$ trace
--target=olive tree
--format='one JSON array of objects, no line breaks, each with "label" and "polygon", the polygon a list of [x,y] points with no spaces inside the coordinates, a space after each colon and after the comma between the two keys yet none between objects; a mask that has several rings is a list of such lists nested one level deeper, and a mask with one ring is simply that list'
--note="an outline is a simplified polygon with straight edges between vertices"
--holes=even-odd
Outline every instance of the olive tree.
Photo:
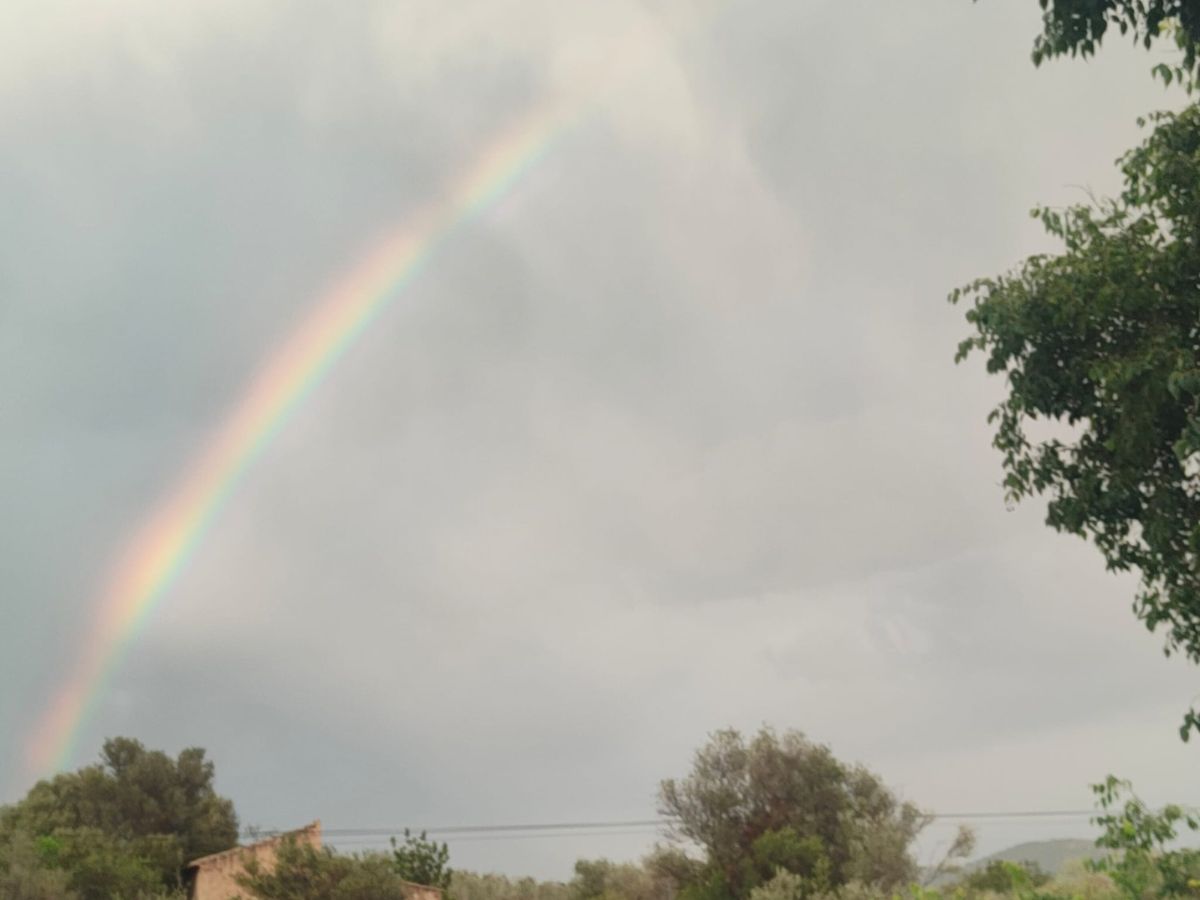
[{"label": "olive tree", "polygon": [[930,819],[910,803],[900,801],[877,776],[864,767],[840,762],[826,746],[812,742],[794,730],[780,735],[765,727],[747,741],[735,730],[718,731],[696,753],[690,775],[660,783],[660,812],[673,820],[671,839],[679,846],[696,845],[706,857],[689,868],[685,861],[662,853],[659,869],[669,863],[689,882],[683,886],[695,897],[748,897],[751,891],[784,870],[804,879],[811,893],[856,881],[891,887],[910,881],[917,872],[908,847]]}]

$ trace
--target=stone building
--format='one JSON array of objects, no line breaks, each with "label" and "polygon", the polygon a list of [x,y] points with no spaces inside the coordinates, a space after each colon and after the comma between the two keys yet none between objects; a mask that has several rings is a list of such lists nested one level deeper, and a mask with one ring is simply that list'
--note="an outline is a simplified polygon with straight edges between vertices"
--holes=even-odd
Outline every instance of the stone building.
[{"label": "stone building", "polygon": [[407,881],[405,890],[409,900],[442,900],[442,893],[441,889],[430,886],[422,885]]},{"label": "stone building", "polygon": [[289,833],[276,836],[245,846],[240,846],[194,860],[187,867],[188,897],[192,900],[228,900],[242,893],[235,877],[245,872],[244,865],[251,859],[256,859],[265,869],[270,870],[274,866],[277,848],[285,839],[292,839],[301,844],[307,844],[317,849],[321,848],[321,828],[319,820],[303,828]]},{"label": "stone building", "polygon": [[[271,870],[275,865],[277,849],[283,841],[290,839],[317,849],[322,847],[320,820],[301,829],[269,838],[249,845],[236,847],[197,859],[189,864],[186,871],[189,900],[227,900],[246,895],[235,879],[245,872],[245,864],[253,858],[266,870]],[[405,888],[408,900],[442,900],[442,891],[434,887],[407,882]]]}]

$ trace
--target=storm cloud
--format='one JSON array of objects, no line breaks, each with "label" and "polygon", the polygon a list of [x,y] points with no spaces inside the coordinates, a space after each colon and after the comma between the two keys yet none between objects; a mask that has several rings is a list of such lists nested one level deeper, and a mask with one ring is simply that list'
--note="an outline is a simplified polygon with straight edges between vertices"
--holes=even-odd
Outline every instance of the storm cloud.
[{"label": "storm cloud", "polygon": [[[105,735],[128,734],[165,749],[204,745],[246,823],[283,828],[320,816],[329,827],[649,818],[658,779],[681,773],[706,733],[721,727],[791,726],[874,768],[916,802],[937,810],[1087,808],[1087,783],[1115,770],[1155,801],[1169,799],[1193,768],[1174,726],[1196,690],[1193,671],[1162,653],[1129,612],[1132,583],[1106,574],[1097,553],[1045,529],[1038,505],[1006,511],[985,417],[1001,386],[952,356],[965,324],[943,300],[949,288],[1048,248],[1026,211],[1115,189],[1114,158],[1137,139],[1136,115],[1180,101],[1149,80],[1150,57],[1115,45],[1090,62],[1031,67],[1036,3],[692,2],[236,2],[71,4],[10,2],[0,16],[0,461],[5,628],[0,629],[0,765],[9,801],[29,786],[22,741],[87,639],[107,567],[231,409],[260,363],[375,240],[446,190],[494,135],[550,98],[572,97],[582,112],[534,169],[488,213],[463,225],[319,386],[245,478],[114,676],[82,738],[76,764],[87,763]],[[452,843],[456,866],[565,877],[577,855],[636,856],[651,836]],[[980,849],[1087,828],[1079,822],[984,826]]]}]

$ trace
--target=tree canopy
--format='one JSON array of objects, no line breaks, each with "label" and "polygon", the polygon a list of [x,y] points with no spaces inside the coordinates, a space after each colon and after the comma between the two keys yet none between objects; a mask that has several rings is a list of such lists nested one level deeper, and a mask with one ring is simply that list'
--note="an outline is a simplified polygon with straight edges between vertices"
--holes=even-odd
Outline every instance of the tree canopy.
[{"label": "tree canopy", "polygon": [[253,860],[248,863],[246,873],[237,879],[247,896],[265,900],[409,900],[408,883],[396,870],[392,860],[386,854],[341,855],[287,839],[280,845],[274,867],[268,868]]},{"label": "tree canopy", "polygon": [[1052,879],[1037,863],[1029,861],[1013,862],[1008,860],[992,859],[983,867],[969,873],[958,882],[958,887],[966,891],[977,892],[1004,893],[1033,888],[1040,888]]},{"label": "tree canopy", "polygon": [[1130,782],[1109,775],[1104,782],[1091,786],[1101,812],[1093,821],[1103,829],[1097,845],[1110,851],[1108,855],[1090,864],[1093,870],[1106,874],[1123,895],[1132,898],[1194,897],[1200,885],[1200,849],[1178,846],[1180,831],[1200,831],[1200,819],[1195,812],[1173,803],[1154,811],[1134,793]]},{"label": "tree canopy", "polygon": [[[1034,495],[1049,496],[1047,523],[1058,530],[1088,538],[1100,549],[1110,570],[1139,572],[1142,580],[1133,609],[1150,630],[1163,630],[1166,653],[1179,652],[1200,663],[1200,108],[1192,106],[1179,113],[1156,114],[1149,138],[1120,161],[1126,187],[1118,199],[1035,211],[1048,233],[1063,243],[1060,255],[1034,255],[1009,273],[979,280],[950,294],[952,302],[968,301],[966,317],[975,332],[959,345],[958,360],[978,351],[985,357],[988,371],[1005,377],[1008,394],[989,416],[996,426],[994,445],[1002,452],[1006,492],[1013,501]],[[1180,730],[1185,740],[1200,719],[1191,711]],[[1058,433],[1037,435],[1036,428],[1054,422]]]},{"label": "tree canopy", "polygon": [[1169,83],[1174,77],[1184,81],[1196,70],[1197,46],[1200,41],[1200,4],[1194,0],[1038,0],[1042,9],[1043,31],[1035,40],[1032,57],[1035,64],[1063,55],[1087,57],[1093,55],[1114,28],[1149,50],[1159,40],[1171,40],[1183,54],[1183,66],[1171,66],[1162,62],[1154,70]]},{"label": "tree canopy", "polygon": [[399,842],[393,837],[391,841],[394,868],[401,877],[411,882],[438,888],[444,891],[450,890],[453,873],[449,866],[449,849],[445,842],[440,843],[428,839],[425,830],[418,835],[412,834],[409,829],[405,829],[403,843]]},{"label": "tree canopy", "polygon": [[34,840],[39,860],[48,868],[68,872],[70,886],[84,900],[136,895],[158,888],[178,888],[182,866],[191,859],[235,846],[239,828],[232,801],[217,795],[213,785],[214,768],[202,749],[190,747],[173,759],[161,751],[148,751],[138,740],[117,737],[104,742],[100,763],[38,782],[21,802],[0,811],[0,841],[19,848],[23,841]]},{"label": "tree canopy", "polygon": [[888,888],[910,881],[917,870],[908,848],[929,819],[914,806],[900,801],[870,770],[838,761],[827,746],[813,743],[795,730],[779,735],[766,727],[747,742],[736,730],[719,731],[696,753],[691,774],[681,780],[669,779],[660,784],[660,812],[675,820],[674,837],[681,842],[692,842],[704,850],[706,859],[688,866],[686,859],[662,853],[655,863],[661,871],[672,867],[693,897],[743,898],[782,870],[804,878],[811,894],[855,880]]}]

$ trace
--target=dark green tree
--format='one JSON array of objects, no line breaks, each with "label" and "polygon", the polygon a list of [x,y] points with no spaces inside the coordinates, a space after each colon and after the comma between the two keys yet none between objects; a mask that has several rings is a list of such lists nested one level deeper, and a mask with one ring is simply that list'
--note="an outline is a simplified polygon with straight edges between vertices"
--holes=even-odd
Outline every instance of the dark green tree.
[{"label": "dark green tree", "polygon": [[660,812],[674,820],[672,838],[700,846],[706,855],[702,863],[691,870],[679,860],[671,860],[673,867],[691,879],[684,892],[695,898],[743,898],[782,869],[802,877],[812,894],[856,880],[887,889],[910,882],[917,870],[908,848],[929,819],[911,804],[901,802],[871,771],[837,761],[828,747],[811,742],[798,732],[777,733],[764,728],[748,742],[735,730],[718,731],[696,754],[691,774],[682,780],[667,779],[660,786]]},{"label": "dark green tree", "polygon": [[1172,803],[1157,812],[1149,808],[1134,794],[1130,783],[1110,775],[1104,782],[1091,786],[1100,807],[1100,814],[1092,821],[1104,830],[1096,844],[1113,853],[1089,864],[1092,868],[1108,875],[1125,896],[1142,900],[1153,898],[1195,897],[1200,890],[1200,849],[1172,847],[1182,827],[1192,831],[1200,830],[1200,821],[1196,814]]},{"label": "dark green tree", "polygon": [[327,849],[322,850],[289,839],[280,845],[274,867],[268,870],[253,859],[247,865],[245,874],[237,878],[247,897],[257,900],[408,900],[407,883],[396,871],[391,858],[381,853],[358,855],[339,855]]},{"label": "dark green tree", "polygon": [[1035,64],[1063,55],[1087,57],[1095,54],[1106,36],[1116,31],[1148,49],[1161,40],[1169,41],[1182,52],[1182,65],[1176,66],[1160,63],[1153,70],[1169,84],[1174,78],[1189,84],[1196,71],[1197,47],[1200,40],[1200,3],[1195,0],[1038,0],[1042,9],[1043,31],[1035,40],[1032,57]]},{"label": "dark green tree", "polygon": [[8,900],[79,900],[79,895],[70,889],[68,873],[55,864],[53,857],[57,848],[44,846],[25,834],[16,834],[0,847],[0,896]]},{"label": "dark green tree", "polygon": [[401,877],[413,883],[435,887],[448,892],[451,885],[452,871],[449,867],[449,852],[447,844],[429,840],[425,831],[413,836],[409,829],[405,829],[403,843],[399,843],[393,836],[391,840],[394,868]]},{"label": "dark green tree", "polygon": [[575,894],[567,884],[554,881],[538,881],[530,877],[513,878],[493,873],[481,874],[455,869],[452,876],[451,893],[455,900],[574,900]]},{"label": "dark green tree", "polygon": [[569,885],[571,900],[660,900],[671,895],[672,880],[664,877],[652,867],[633,863],[620,863],[601,858],[592,860],[579,859],[574,866],[575,876]]},{"label": "dark green tree", "polygon": [[42,837],[40,844],[56,866],[68,874],[68,883],[82,900],[142,900],[167,887],[178,888],[178,869],[173,866],[178,855],[170,854],[167,865],[144,852],[140,843],[123,840],[95,828],[62,829],[53,837]]},{"label": "dark green tree", "polygon": [[100,763],[38,782],[22,801],[0,812],[0,843],[19,833],[54,840],[59,866],[72,874],[72,884],[84,898],[122,896],[133,888],[107,893],[99,885],[111,883],[145,887],[148,872],[152,883],[170,889],[178,888],[183,865],[190,860],[237,844],[238,822],[231,801],[219,796],[213,787],[214,767],[200,748],[185,749],[174,759],[159,751],[148,751],[139,741],[118,737],[104,743]]},{"label": "dark green tree", "polygon": [[572,894],[575,900],[599,900],[615,896],[624,896],[624,891],[617,891],[615,885],[621,865],[606,859],[578,859],[574,866],[575,876],[571,883]]},{"label": "dark green tree", "polygon": [[[966,318],[975,332],[958,346],[959,361],[976,351],[985,357],[987,370],[1006,379],[1006,396],[988,419],[996,425],[994,444],[1002,453],[1006,494],[1012,502],[1035,495],[1048,496],[1047,525],[1092,540],[1112,571],[1134,571],[1142,577],[1133,610],[1149,629],[1164,631],[1166,653],[1179,652],[1200,663],[1200,107],[1153,116],[1154,128],[1145,142],[1120,160],[1126,186],[1118,199],[1034,212],[1063,248],[1061,254],[1033,256],[1009,273],[977,281],[951,294],[951,302],[969,302]],[[1195,712],[1188,712],[1180,732],[1185,740],[1200,720]]]},{"label": "dark green tree", "polygon": [[970,873],[960,880],[957,886],[968,892],[990,892],[1000,894],[1021,893],[1044,886],[1052,878],[1037,863],[1027,861],[1018,863],[1006,860],[991,860],[985,866]]}]

